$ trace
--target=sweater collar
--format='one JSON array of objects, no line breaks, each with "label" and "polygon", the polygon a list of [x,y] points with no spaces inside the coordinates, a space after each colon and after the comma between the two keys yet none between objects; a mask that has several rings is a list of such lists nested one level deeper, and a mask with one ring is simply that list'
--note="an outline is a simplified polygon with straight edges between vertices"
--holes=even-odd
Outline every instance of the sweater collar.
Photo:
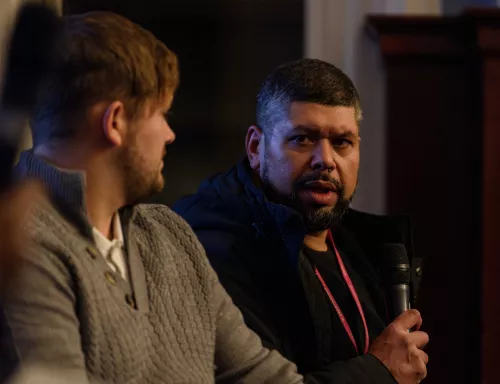
[{"label": "sweater collar", "polygon": [[46,188],[53,203],[65,217],[78,227],[82,234],[91,239],[92,237],[92,227],[88,218],[85,197],[86,180],[85,176],[85,172],[76,170],[67,170],[59,168],[49,163],[40,157],[35,155],[32,150],[28,150],[21,153],[19,161],[14,170],[14,172],[17,178],[29,178],[37,180],[43,183]]}]

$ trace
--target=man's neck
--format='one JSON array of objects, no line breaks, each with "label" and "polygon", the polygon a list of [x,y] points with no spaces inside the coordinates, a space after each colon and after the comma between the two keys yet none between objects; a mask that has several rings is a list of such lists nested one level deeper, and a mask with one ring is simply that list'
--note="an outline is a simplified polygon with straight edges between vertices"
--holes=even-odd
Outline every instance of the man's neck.
[{"label": "man's neck", "polygon": [[328,250],[327,239],[327,235],[328,231],[327,230],[319,232],[311,233],[306,234],[304,238],[304,245],[313,250],[323,252]]},{"label": "man's neck", "polygon": [[[87,187],[86,195],[87,209],[88,216],[91,223],[97,230],[107,238],[112,241],[113,237],[113,218],[119,208],[122,208],[112,204],[108,204],[104,201],[100,201],[99,194],[89,192]],[[96,198],[97,200],[93,199]]]},{"label": "man's neck", "polygon": [[83,171],[85,174],[85,180],[84,191],[87,214],[91,225],[108,238],[112,240],[112,221],[115,214],[126,203],[122,203],[123,196],[119,196],[120,186],[109,170],[109,165],[105,158],[101,159],[89,156],[82,152],[82,149],[65,147],[63,150],[58,149],[38,148],[34,150],[34,154],[42,158],[51,164],[59,168],[67,170]]}]

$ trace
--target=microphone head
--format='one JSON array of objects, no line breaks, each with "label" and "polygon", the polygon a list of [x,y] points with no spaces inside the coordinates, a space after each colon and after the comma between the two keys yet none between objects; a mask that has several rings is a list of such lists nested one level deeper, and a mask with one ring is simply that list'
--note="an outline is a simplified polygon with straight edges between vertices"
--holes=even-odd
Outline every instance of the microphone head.
[{"label": "microphone head", "polygon": [[382,262],[381,274],[382,276],[382,283],[386,286],[397,285],[402,284],[409,285],[410,281],[410,266],[405,246],[399,243],[389,243],[383,245],[381,254]]},{"label": "microphone head", "polygon": [[3,109],[23,111],[30,111],[35,105],[41,83],[53,68],[53,54],[55,53],[56,45],[62,26],[62,21],[51,8],[39,4],[31,3],[24,6],[19,10],[11,37],[7,55],[1,101]]}]

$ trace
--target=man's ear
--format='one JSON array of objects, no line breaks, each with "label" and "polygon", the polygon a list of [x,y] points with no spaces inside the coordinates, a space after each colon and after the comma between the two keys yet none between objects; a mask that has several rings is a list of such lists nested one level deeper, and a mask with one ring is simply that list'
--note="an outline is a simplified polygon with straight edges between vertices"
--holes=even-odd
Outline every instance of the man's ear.
[{"label": "man's ear", "polygon": [[122,145],[126,137],[127,123],[126,113],[124,104],[120,101],[115,101],[108,105],[106,109],[102,119],[102,127],[104,135],[107,140],[110,144],[114,146],[118,146]]},{"label": "man's ear", "polygon": [[248,128],[245,140],[245,144],[248,160],[249,158],[250,165],[253,170],[258,170],[260,166],[261,156],[261,151],[263,150],[264,140],[264,136],[262,130],[258,127],[253,125]]}]

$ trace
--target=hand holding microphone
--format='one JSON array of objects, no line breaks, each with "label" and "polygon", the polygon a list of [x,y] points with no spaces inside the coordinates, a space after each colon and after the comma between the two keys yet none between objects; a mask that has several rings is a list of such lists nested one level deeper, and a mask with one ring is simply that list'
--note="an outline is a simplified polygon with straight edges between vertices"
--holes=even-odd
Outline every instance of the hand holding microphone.
[{"label": "hand holding microphone", "polygon": [[[427,371],[428,356],[422,349],[429,342],[429,336],[424,332],[418,330],[422,323],[422,319],[418,311],[413,309],[405,312],[395,319],[372,344],[368,352],[380,360],[389,370],[399,384],[413,384],[418,383],[426,377]],[[413,328],[417,330],[413,332],[407,332]]]},{"label": "hand holding microphone", "polygon": [[423,321],[419,312],[410,308],[410,296],[409,292],[410,274],[410,267],[405,247],[401,244],[386,244],[383,249],[382,256],[382,263],[384,267],[382,271],[382,280],[384,288],[389,319],[392,321],[384,331],[371,345],[369,353],[379,359],[389,370],[399,384],[415,384],[423,380],[427,374],[428,355],[422,350],[429,341],[429,335],[419,330]]}]

